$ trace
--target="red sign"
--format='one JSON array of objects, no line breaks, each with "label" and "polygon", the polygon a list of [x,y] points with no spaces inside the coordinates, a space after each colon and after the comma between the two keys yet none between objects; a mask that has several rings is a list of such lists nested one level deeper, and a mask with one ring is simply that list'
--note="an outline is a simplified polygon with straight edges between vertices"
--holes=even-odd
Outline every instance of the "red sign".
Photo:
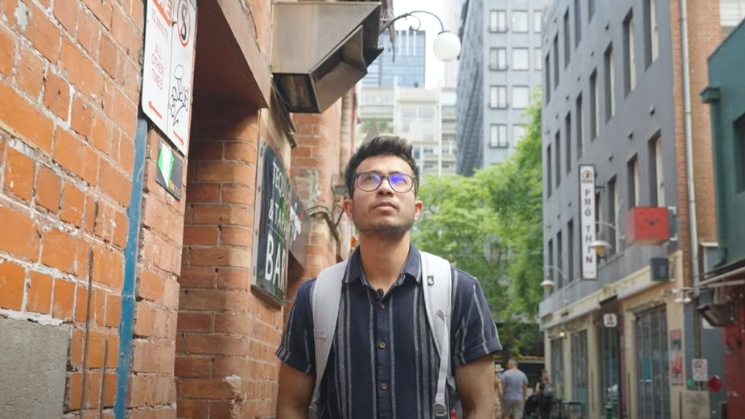
[{"label": "red sign", "polygon": [[707,382],[707,385],[709,389],[713,392],[717,392],[718,391],[722,388],[723,384],[719,377],[717,375],[713,375]]},{"label": "red sign", "polygon": [[669,230],[669,221],[668,208],[664,207],[634,207],[627,214],[626,220],[627,228],[627,244],[644,246],[649,245],[659,245],[669,240],[670,235]]}]

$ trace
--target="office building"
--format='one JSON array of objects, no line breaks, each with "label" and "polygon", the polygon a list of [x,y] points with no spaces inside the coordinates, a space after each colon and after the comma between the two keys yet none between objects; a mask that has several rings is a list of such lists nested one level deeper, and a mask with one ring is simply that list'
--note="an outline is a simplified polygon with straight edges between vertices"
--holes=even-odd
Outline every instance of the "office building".
[{"label": "office building", "polygon": [[368,73],[362,80],[361,85],[368,87],[376,86],[383,87],[399,86],[404,87],[425,87],[425,79],[426,31],[410,28],[406,30],[395,30],[392,43],[390,31],[386,30],[379,37],[379,45],[385,49],[381,54],[368,68]]}]

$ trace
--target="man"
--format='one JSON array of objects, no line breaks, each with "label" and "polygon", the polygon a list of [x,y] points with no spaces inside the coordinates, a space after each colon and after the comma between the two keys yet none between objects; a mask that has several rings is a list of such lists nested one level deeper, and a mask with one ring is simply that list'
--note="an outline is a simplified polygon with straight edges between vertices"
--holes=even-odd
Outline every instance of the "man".
[{"label": "man", "polygon": [[[345,178],[350,198],[344,202],[344,209],[359,231],[359,246],[351,256],[343,283],[337,325],[326,369],[321,374],[318,414],[320,419],[411,418],[432,418],[440,362],[433,335],[428,325],[420,275],[420,253],[410,241],[410,229],[420,214],[423,204],[416,197],[418,183],[416,164],[411,154],[412,147],[399,137],[377,137],[362,145],[349,161]],[[492,353],[501,349],[495,325],[478,282],[473,277],[453,268],[453,300],[450,324],[451,362],[457,389],[467,419],[491,419],[493,412],[493,374]],[[314,330],[310,295],[315,279],[299,286],[277,355],[281,359],[277,408],[277,419],[306,419],[315,384],[315,365]]]},{"label": "man", "polygon": [[522,419],[523,415],[524,404],[527,397],[527,390],[528,380],[526,375],[517,368],[517,362],[513,359],[508,360],[508,369],[503,373],[501,377],[503,385],[503,403],[502,405],[504,418]]}]

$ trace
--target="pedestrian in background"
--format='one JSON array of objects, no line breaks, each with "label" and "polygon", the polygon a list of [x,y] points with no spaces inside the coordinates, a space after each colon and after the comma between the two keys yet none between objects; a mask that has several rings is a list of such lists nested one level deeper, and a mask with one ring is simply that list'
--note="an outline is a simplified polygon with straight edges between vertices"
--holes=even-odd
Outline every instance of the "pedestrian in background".
[{"label": "pedestrian in background", "polygon": [[504,371],[503,367],[499,363],[495,364],[494,383],[494,398],[495,402],[494,409],[494,419],[502,419],[502,406],[503,388],[502,383],[500,378],[500,374]]},{"label": "pedestrian in background", "polygon": [[525,402],[527,398],[527,394],[528,378],[522,371],[517,368],[518,364],[516,360],[510,359],[508,362],[508,369],[502,374],[501,379],[503,387],[503,401],[502,405],[503,413],[503,418],[522,419]]}]

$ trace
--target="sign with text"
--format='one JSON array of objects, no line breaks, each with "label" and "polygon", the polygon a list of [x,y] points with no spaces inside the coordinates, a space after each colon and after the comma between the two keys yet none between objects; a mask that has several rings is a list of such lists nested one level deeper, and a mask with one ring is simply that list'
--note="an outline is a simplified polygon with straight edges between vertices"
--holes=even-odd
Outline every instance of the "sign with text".
[{"label": "sign with text", "polygon": [[595,249],[591,245],[596,239],[595,176],[595,169],[594,165],[579,165],[580,196],[581,246],[581,255],[582,279],[597,279],[597,262]]},{"label": "sign with text", "polygon": [[141,104],[144,112],[175,146],[183,155],[187,153],[190,128],[193,75],[196,34],[196,0],[147,0],[147,6],[143,71],[143,83]]},{"label": "sign with text", "polygon": [[259,169],[257,179],[257,190],[260,195],[256,197],[260,202],[260,210],[255,219],[255,262],[254,267],[255,275],[255,286],[275,299],[281,301],[286,283],[286,270],[289,246],[291,190],[288,176],[279,158],[272,148],[265,143],[261,141],[259,153]]},{"label": "sign with text", "polygon": [[709,380],[708,367],[708,363],[707,359],[699,358],[694,358],[692,361],[692,377],[693,381],[700,382],[705,382]]},{"label": "sign with text", "polygon": [[603,315],[603,322],[605,327],[609,328],[613,328],[617,327],[618,323],[617,322],[617,315],[613,313],[607,313]]}]

